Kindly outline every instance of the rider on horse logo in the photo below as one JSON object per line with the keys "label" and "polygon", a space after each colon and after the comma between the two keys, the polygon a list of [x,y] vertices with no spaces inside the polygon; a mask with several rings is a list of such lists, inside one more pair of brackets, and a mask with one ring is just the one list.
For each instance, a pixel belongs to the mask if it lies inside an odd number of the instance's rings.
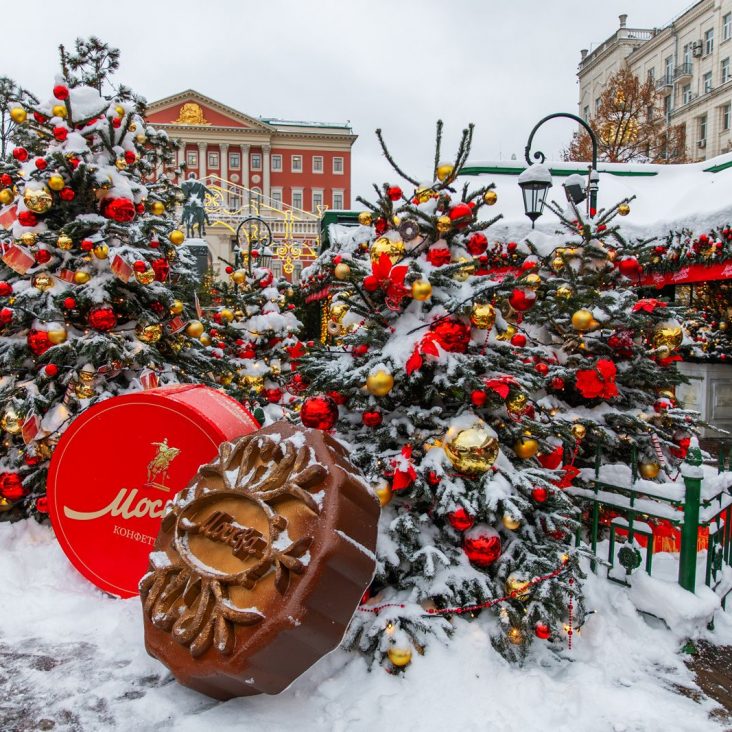
{"label": "rider on horse logo", "polygon": [[177,448],[168,446],[167,437],[161,442],[155,442],[151,444],[158,447],[157,453],[147,466],[147,485],[164,491],[169,492],[170,488],[164,484],[168,475],[168,468],[181,451]]}

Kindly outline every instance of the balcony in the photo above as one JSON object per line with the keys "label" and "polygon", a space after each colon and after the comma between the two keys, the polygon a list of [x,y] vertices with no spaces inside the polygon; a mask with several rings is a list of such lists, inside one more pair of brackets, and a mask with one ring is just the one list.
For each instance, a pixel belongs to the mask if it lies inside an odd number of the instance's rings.
{"label": "balcony", "polygon": [[665,96],[669,96],[672,92],[673,86],[673,78],[671,74],[665,74],[657,80],[656,85],[656,89],[660,92]]}
{"label": "balcony", "polygon": [[687,62],[679,65],[675,68],[674,73],[674,81],[678,82],[692,78],[692,66],[691,62]]}

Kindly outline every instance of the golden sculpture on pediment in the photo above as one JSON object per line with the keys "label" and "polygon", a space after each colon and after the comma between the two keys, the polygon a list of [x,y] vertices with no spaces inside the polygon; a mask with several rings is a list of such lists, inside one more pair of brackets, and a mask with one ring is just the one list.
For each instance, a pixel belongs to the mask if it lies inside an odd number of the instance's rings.
{"label": "golden sculpture on pediment", "polygon": [[202,108],[197,103],[189,102],[182,105],[180,109],[178,118],[175,120],[174,124],[206,126],[212,124],[205,120]]}

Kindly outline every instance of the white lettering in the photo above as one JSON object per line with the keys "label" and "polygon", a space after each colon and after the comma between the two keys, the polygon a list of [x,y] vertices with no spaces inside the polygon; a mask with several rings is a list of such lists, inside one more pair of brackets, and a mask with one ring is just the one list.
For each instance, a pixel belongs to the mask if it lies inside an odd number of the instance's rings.
{"label": "white lettering", "polygon": [[114,517],[120,516],[124,519],[149,517],[158,518],[164,514],[164,504],[162,500],[153,500],[143,497],[135,503],[138,492],[137,488],[131,489],[128,494],[128,489],[122,488],[111,502],[106,506],[96,511],[82,512],[64,506],[64,515],[68,518],[83,521],[94,520],[109,514]]}

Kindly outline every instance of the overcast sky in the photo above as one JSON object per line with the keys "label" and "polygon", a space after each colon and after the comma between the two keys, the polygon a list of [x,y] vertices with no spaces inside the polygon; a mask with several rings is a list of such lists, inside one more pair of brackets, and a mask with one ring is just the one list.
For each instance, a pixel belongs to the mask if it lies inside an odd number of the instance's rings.
{"label": "overcast sky", "polygon": [[[151,101],[191,88],[253,116],[330,121],[349,121],[358,137],[353,150],[353,193],[368,193],[371,181],[396,181],[378,147],[373,131],[380,126],[395,157],[410,174],[420,179],[430,178],[435,120],[442,117],[446,124],[443,149],[450,158],[462,127],[471,122],[477,124],[471,160],[509,160],[514,153],[520,160],[530,129],[544,115],[558,111],[577,112],[577,67],[582,47],[591,49],[618,29],[618,14],[628,12],[628,27],[661,27],[690,4],[690,0],[480,0],[372,0],[357,3],[346,0],[153,0],[120,4],[71,1],[38,4],[26,32],[4,32],[2,72],[42,97],[51,90],[57,67],[56,47],[62,42],[70,45],[76,36],[97,35],[123,51],[117,78]],[[549,156],[557,156],[572,134],[571,122],[554,120],[543,127],[535,142]]]}

